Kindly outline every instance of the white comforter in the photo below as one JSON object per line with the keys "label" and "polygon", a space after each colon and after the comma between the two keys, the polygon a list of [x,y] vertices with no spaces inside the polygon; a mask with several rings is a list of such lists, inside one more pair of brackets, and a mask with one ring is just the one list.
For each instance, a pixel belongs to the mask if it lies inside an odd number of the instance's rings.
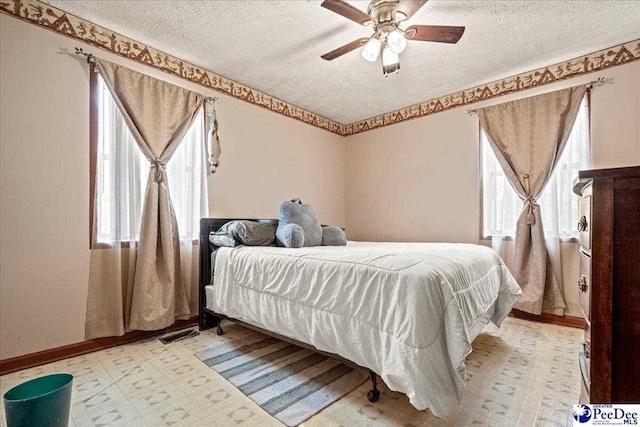
{"label": "white comforter", "polygon": [[467,244],[423,243],[382,243],[350,242],[344,247],[318,247],[295,249],[272,247],[251,247],[221,248],[217,254],[213,286],[207,286],[207,307],[212,310],[312,345],[321,350],[336,354],[379,373],[390,389],[405,393],[418,410],[429,408],[438,417],[455,411],[461,400],[465,382],[465,358],[472,351],[471,342],[490,319],[498,327],[521,295],[521,290],[495,251],[487,247]]}

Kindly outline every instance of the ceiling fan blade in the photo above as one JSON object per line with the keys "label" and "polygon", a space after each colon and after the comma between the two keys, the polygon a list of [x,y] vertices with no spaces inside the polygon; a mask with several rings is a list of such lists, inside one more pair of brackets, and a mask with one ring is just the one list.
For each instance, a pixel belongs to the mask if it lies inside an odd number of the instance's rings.
{"label": "ceiling fan blade", "polygon": [[[400,2],[396,8],[396,19],[401,20],[406,20],[410,18],[421,8],[425,5],[428,0],[400,0]],[[397,17],[398,12],[404,15],[404,17]]]}
{"label": "ceiling fan blade", "polygon": [[330,10],[359,24],[364,25],[364,22],[371,21],[371,17],[365,13],[351,5],[342,0],[324,0],[321,6]]}
{"label": "ceiling fan blade", "polygon": [[454,44],[457,43],[462,36],[465,30],[465,27],[459,26],[445,26],[423,25],[414,25],[407,28],[405,32],[409,40],[427,41],[432,42],[450,43]]}
{"label": "ceiling fan blade", "polygon": [[321,57],[326,60],[330,61],[337,58],[362,46],[368,39],[366,38],[360,38],[349,43],[323,55]]}

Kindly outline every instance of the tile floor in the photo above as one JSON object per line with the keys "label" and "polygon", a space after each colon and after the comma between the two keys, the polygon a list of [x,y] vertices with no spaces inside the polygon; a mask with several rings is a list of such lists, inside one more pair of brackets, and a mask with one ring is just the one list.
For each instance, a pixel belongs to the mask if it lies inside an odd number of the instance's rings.
{"label": "tile floor", "polygon": [[[374,404],[367,402],[366,393],[370,387],[369,381],[303,423],[304,427],[402,426],[407,427],[430,426],[570,426],[572,404],[577,403],[580,387],[580,374],[576,355],[581,330],[508,318],[499,330],[490,324],[473,344],[474,350],[467,360],[467,386],[461,406],[457,412],[443,419],[436,418],[427,411],[415,411],[404,395],[389,391],[382,383],[380,400]],[[55,372],[68,372],[75,375],[70,426],[278,426],[282,425],[224,379],[193,356],[195,352],[256,333],[240,326],[227,323],[224,336],[218,337],[212,329],[197,337],[167,345],[152,339],[97,352],[14,373],[0,377],[1,393],[29,378]],[[3,407],[0,411],[2,427],[6,426]]]}

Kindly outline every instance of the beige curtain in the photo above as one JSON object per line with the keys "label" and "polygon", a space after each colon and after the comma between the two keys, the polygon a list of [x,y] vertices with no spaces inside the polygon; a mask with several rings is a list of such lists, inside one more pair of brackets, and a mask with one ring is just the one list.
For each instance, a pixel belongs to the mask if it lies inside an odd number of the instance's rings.
{"label": "beige curtain", "polygon": [[140,233],[140,240],[134,254],[133,247],[126,256],[109,254],[108,250],[101,253],[99,248],[92,251],[92,255],[85,335],[88,339],[102,336],[121,335],[128,329],[151,330],[160,329],[171,325],[177,317],[189,315],[188,292],[182,279],[179,238],[176,220],[166,180],[165,166],[188,130],[204,100],[202,95],[156,79],[115,64],[96,58],[96,65],[137,143],[150,163],[149,178],[145,194]]}
{"label": "beige curtain", "polygon": [[534,314],[540,314],[544,305],[551,310],[566,308],[559,281],[555,274],[547,251],[539,206],[537,200],[554,169],[556,160],[561,156],[588,86],[578,86],[562,90],[492,106],[477,110],[481,125],[484,130],[508,180],[524,203],[523,210],[517,222],[513,258],[510,266],[524,294],[515,306],[519,309]]}

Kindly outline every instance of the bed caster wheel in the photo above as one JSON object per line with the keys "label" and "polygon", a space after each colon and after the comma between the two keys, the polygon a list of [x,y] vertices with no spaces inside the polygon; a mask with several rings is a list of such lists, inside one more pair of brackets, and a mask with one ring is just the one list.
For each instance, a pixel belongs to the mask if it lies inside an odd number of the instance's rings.
{"label": "bed caster wheel", "polygon": [[380,395],[380,391],[376,389],[372,390],[371,390],[367,393],[367,397],[369,401],[370,402],[375,402],[379,400]]}
{"label": "bed caster wheel", "polygon": [[223,334],[224,332],[220,324],[217,327],[216,332],[218,336],[224,335]]}

